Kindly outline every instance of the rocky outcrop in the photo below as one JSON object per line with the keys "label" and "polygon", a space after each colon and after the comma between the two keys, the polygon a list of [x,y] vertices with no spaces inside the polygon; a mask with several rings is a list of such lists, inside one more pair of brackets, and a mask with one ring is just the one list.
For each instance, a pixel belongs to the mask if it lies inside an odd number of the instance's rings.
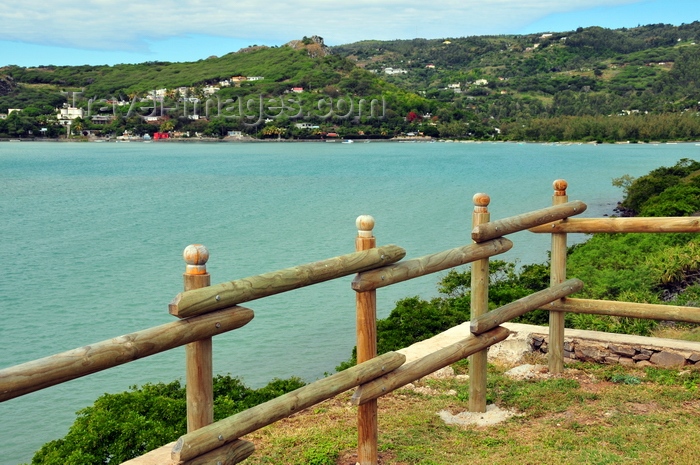
{"label": "rocky outcrop", "polygon": [[314,58],[323,57],[332,53],[330,47],[326,46],[322,37],[321,37],[315,35],[310,37],[305,37],[301,40],[293,40],[284,45],[300,50],[305,48],[310,57]]}
{"label": "rocky outcrop", "polygon": [[14,81],[10,76],[0,75],[0,96],[8,95],[14,91],[15,87]]}

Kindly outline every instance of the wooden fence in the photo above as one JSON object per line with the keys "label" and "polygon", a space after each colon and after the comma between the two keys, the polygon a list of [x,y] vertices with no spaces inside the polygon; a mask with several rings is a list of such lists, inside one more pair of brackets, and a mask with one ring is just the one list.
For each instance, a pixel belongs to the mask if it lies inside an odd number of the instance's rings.
{"label": "wooden fence", "polygon": [[[251,455],[255,449],[242,436],[355,387],[352,403],[358,406],[358,460],[361,465],[377,464],[377,398],[463,358],[470,357],[470,383],[469,410],[477,412],[486,411],[486,348],[507,338],[509,331],[498,325],[539,307],[550,310],[549,370],[558,374],[563,368],[564,312],[579,312],[700,323],[700,309],[693,308],[567,298],[585,285],[578,279],[566,279],[566,255],[567,233],[626,232],[700,232],[700,220],[693,218],[609,218],[585,219],[569,218],[585,211],[586,205],[580,201],[568,202],[566,181],[556,180],[552,207],[491,222],[488,207],[490,200],[486,194],[474,195],[472,244],[401,262],[407,252],[396,245],[377,247],[373,233],[374,219],[366,214],[357,219],[356,251],[346,255],[212,286],[206,268],[208,253],[203,245],[189,245],[182,254],[185,260],[184,289],[169,305],[169,312],[180,319],[174,322],[0,370],[0,401],[3,401],[186,344],[187,433],[176,441],[125,463],[130,465],[173,464],[238,463]],[[356,273],[352,286],[356,296],[358,365],[317,381],[275,399],[213,423],[212,337],[243,326],[253,319],[254,311],[240,305],[249,301]],[[468,263],[472,264],[470,336],[408,364],[403,355],[393,352],[376,356],[376,291],[380,288]],[[552,234],[551,287],[488,312],[489,258],[509,250],[514,244],[503,236],[523,230]]]}

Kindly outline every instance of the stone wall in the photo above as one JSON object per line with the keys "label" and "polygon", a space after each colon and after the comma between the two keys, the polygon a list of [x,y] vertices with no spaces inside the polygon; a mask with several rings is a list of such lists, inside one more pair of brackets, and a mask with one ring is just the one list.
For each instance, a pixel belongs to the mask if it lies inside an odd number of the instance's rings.
{"label": "stone wall", "polygon": [[[565,337],[564,350],[565,358],[572,361],[587,361],[599,363],[617,363],[631,366],[632,365],[641,367],[652,366],[666,367],[668,368],[689,365],[700,365],[700,351],[686,350],[680,350],[670,347],[662,347],[645,344],[618,342],[613,343],[587,339]],[[546,354],[548,349],[548,336],[540,334],[531,334],[527,339],[532,351]]]}
{"label": "stone wall", "polygon": [[[581,330],[565,329],[565,356],[567,361],[587,361],[601,363],[617,363],[642,367],[648,366],[671,367],[694,365],[700,366],[700,342],[695,342]],[[518,363],[533,353],[547,353],[548,345],[548,327],[510,323],[501,324],[511,332],[507,339],[489,348],[488,353],[489,360],[494,361],[500,360],[510,364]],[[397,351],[406,355],[408,363],[462,340],[470,335],[470,323],[466,322],[431,338]]]}

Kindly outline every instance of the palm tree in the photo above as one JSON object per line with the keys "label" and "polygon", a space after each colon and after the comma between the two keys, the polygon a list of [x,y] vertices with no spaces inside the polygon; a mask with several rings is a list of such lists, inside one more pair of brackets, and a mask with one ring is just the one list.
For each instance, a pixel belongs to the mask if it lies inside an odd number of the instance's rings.
{"label": "palm tree", "polygon": [[271,126],[266,126],[262,131],[263,136],[272,136],[277,135],[277,138],[280,139],[282,134],[286,132],[286,129],[277,127],[273,125],[269,125]]}
{"label": "palm tree", "polygon": [[85,129],[85,125],[84,121],[80,118],[75,118],[72,123],[72,127],[77,131],[79,135],[83,135],[82,134],[83,129]]}
{"label": "palm tree", "polygon": [[175,127],[175,123],[173,120],[169,119],[162,122],[159,127],[160,132],[168,132],[172,131]]}

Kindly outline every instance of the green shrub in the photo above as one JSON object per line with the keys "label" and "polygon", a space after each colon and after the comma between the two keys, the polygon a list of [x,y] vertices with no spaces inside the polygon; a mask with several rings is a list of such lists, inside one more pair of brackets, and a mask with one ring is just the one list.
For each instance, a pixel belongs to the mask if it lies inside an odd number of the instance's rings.
{"label": "green shrub", "polygon": [[[627,174],[613,180],[613,185],[624,188],[624,198],[621,203],[623,207],[627,208],[636,212],[641,212],[644,205],[652,198],[661,194],[668,189],[681,183],[686,178],[690,177],[700,169],[700,163],[690,159],[685,158],[680,160],[672,167],[661,167],[654,170],[644,176],[634,179]],[[660,216],[669,216],[667,215],[657,215]]]}
{"label": "green shrub", "polygon": [[643,205],[640,210],[641,216],[657,217],[668,216],[687,216],[700,211],[700,187],[686,184],[677,184],[666,189],[662,192],[648,199]]}
{"label": "green shrub", "polygon": [[[175,440],[186,432],[186,391],[179,381],[169,383],[146,384],[139,388],[135,386],[129,391],[116,394],[105,394],[99,397],[93,405],[79,411],[77,418],[64,438],[46,443],[34,456],[31,463],[38,465],[99,465],[109,463],[120,463],[143,454]],[[248,388],[237,378],[219,375],[214,380],[214,403],[215,421],[255,406],[305,385],[298,377],[285,380],[275,379],[266,386],[257,390]]]}

